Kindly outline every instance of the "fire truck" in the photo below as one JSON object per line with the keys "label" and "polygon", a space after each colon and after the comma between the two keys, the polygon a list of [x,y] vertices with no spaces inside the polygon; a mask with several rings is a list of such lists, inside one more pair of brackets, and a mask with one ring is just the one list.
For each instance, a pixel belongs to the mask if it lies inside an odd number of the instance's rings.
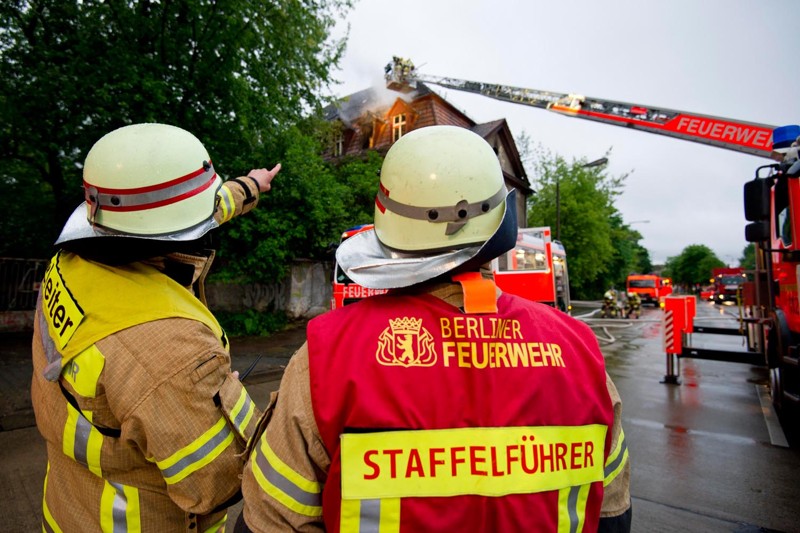
{"label": "fire truck", "polygon": [[744,268],[740,267],[718,267],[712,269],[712,275],[714,287],[714,302],[718,304],[722,304],[726,302],[738,302],[742,286],[747,279]]}
{"label": "fire truck", "polygon": [[[421,83],[472,93],[507,102],[539,108],[570,117],[579,118],[671,137],[774,160],[755,169],[755,178],[744,185],[745,217],[749,223],[745,228],[745,239],[756,246],[756,268],[753,282],[745,282],[742,287],[744,312],[740,319],[747,344],[747,351],[742,353],[692,349],[684,351],[681,356],[768,366],[770,373],[772,401],[787,428],[800,428],[800,301],[797,296],[800,279],[800,165],[796,140],[800,137],[800,126],[777,126],[567,93],[561,93],[446,77],[421,74],[409,60],[396,57],[384,68],[387,88],[409,93]],[[716,329],[694,327],[695,332]]]}
{"label": "fire truck", "polygon": [[631,274],[626,279],[626,291],[629,293],[638,293],[641,299],[643,305],[645,303],[658,307],[663,302],[663,298],[672,293],[671,279],[654,274]]}
{"label": "fire truck", "polygon": [[[745,219],[750,222],[745,227],[745,238],[756,245],[756,266],[754,280],[743,284],[743,300],[751,315],[747,318],[750,347],[765,354],[766,364],[770,370],[772,400],[784,423],[796,428],[800,425],[800,304],[798,298],[798,284],[800,276],[800,207],[800,163],[796,141],[786,152],[781,162],[757,167],[754,179],[744,185]],[[788,127],[776,129],[774,143],[788,144],[800,135],[800,126]]]}
{"label": "fire truck", "polygon": [[560,242],[551,238],[551,231],[549,227],[519,228],[515,247],[492,262],[492,268],[496,285],[505,292],[550,305],[567,313],[571,312],[566,251]]}

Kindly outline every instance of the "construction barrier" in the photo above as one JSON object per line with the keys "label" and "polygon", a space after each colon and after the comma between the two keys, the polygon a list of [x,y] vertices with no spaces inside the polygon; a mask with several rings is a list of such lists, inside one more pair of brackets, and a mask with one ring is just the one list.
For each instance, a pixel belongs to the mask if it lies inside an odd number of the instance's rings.
{"label": "construction barrier", "polygon": [[681,355],[683,348],[683,338],[685,333],[691,333],[693,329],[693,321],[696,310],[696,302],[694,296],[677,296],[671,295],[664,298],[663,333],[663,344],[667,359],[667,372],[662,383],[679,384],[676,368],[676,357]]}

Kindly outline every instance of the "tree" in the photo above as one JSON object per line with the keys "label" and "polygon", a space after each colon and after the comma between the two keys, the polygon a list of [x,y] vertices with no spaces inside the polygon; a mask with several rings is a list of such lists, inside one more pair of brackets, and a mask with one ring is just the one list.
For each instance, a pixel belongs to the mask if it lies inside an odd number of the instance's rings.
{"label": "tree", "polygon": [[751,243],[745,246],[742,252],[742,256],[739,260],[739,266],[743,267],[746,270],[755,270],[756,266],[755,244]]}
{"label": "tree", "polygon": [[527,160],[533,159],[536,191],[529,200],[528,226],[550,226],[558,234],[567,251],[571,290],[574,297],[581,299],[598,298],[610,285],[623,286],[627,273],[651,268],[649,253],[639,243],[641,235],[624,223],[621,215],[614,205],[614,200],[621,192],[626,175],[615,177],[607,175],[602,167],[586,167],[586,160],[566,161],[563,157],[552,154],[540,148],[531,151],[525,137],[520,137],[521,152]]}
{"label": "tree", "polygon": [[665,267],[665,274],[672,279],[674,284],[679,284],[689,287],[706,284],[711,276],[712,268],[727,266],[722,262],[707,245],[692,244],[684,248],[680,255],[668,258]]}
{"label": "tree", "polygon": [[[331,41],[329,30],[351,5],[351,0],[318,0],[314,2],[252,2],[244,0],[177,0],[173,1],[93,0],[14,0],[0,5],[0,185],[19,194],[0,199],[2,211],[21,214],[13,226],[0,229],[0,255],[44,256],[66,217],[82,199],[81,165],[89,149],[101,135],[119,126],[137,122],[163,122],[178,125],[194,133],[206,146],[220,175],[229,178],[276,161],[282,135],[293,125],[319,107],[321,90],[331,81],[331,71],[341,57],[345,40]],[[18,239],[19,235],[35,235],[36,241]],[[52,211],[49,221],[42,215]]]}
{"label": "tree", "polygon": [[282,138],[277,150],[285,155],[282,162],[284,167],[275,179],[275,188],[263,198],[258,209],[220,228],[224,236],[220,241],[218,254],[222,271],[215,275],[216,279],[245,279],[268,282],[284,276],[290,259],[298,257],[314,259],[329,259],[330,244],[337,243],[343,230],[355,225],[371,221],[379,170],[383,159],[377,152],[371,151],[358,158],[350,158],[334,164],[323,159],[320,132],[330,125],[309,120],[291,129]]}

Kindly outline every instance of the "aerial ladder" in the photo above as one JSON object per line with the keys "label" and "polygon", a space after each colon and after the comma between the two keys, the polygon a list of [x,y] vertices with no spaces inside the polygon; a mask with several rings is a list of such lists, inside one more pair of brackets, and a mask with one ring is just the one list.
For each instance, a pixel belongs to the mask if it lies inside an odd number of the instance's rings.
{"label": "aerial ladder", "polygon": [[387,88],[406,93],[415,90],[420,82],[460,91],[478,94],[499,100],[543,109],[567,116],[585,119],[681,139],[757,156],[781,160],[784,155],[776,152],[773,143],[773,131],[776,126],[655,107],[566,93],[562,93],[423,74],[418,71],[410,60],[396,57],[384,68]]}

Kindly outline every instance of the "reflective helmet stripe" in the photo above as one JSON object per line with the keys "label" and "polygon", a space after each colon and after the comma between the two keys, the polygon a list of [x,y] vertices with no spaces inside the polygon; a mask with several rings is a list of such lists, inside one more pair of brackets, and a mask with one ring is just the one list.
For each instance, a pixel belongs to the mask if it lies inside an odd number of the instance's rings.
{"label": "reflective helmet stripe", "polygon": [[84,181],[85,197],[87,203],[91,205],[93,214],[99,208],[110,211],[137,211],[151,209],[175,203],[198,194],[212,186],[217,176],[212,165],[208,164],[194,172],[167,182],[145,187],[126,189],[117,189],[97,187]]}
{"label": "reflective helmet stripe", "polygon": [[376,196],[376,203],[393,212],[405,217],[420,220],[427,220],[431,222],[453,222],[465,220],[471,217],[478,216],[490,211],[502,203],[507,193],[504,186],[489,198],[477,202],[469,203],[465,200],[461,200],[457,204],[448,206],[426,207],[408,205],[389,198],[388,192],[382,185]]}
{"label": "reflective helmet stripe", "polygon": [[501,186],[496,193],[487,199],[471,203],[461,199],[456,205],[432,207],[424,207],[408,205],[389,198],[389,191],[381,184],[375,201],[382,214],[387,209],[403,217],[437,223],[449,223],[446,230],[445,235],[451,235],[459,230],[471,218],[486,214],[502,203],[507,193],[505,186]]}

